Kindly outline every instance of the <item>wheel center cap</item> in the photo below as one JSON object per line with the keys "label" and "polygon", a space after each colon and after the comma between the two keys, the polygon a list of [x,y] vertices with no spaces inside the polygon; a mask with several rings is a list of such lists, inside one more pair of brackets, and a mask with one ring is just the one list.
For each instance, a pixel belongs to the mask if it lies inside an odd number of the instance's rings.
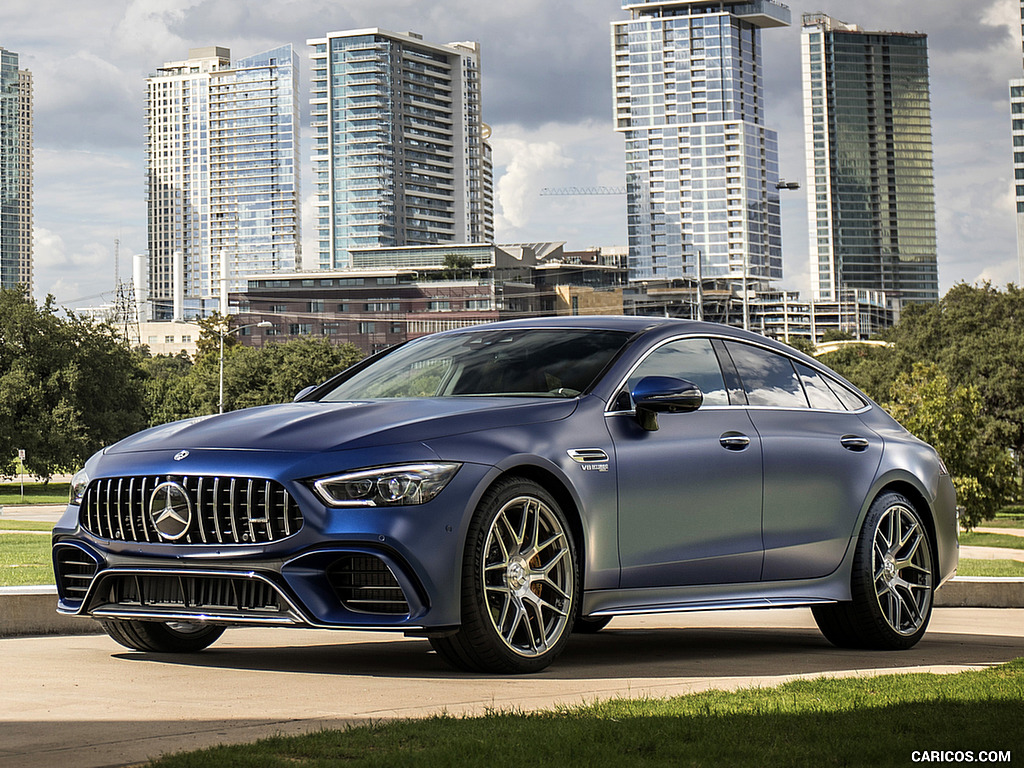
{"label": "wheel center cap", "polygon": [[883,577],[886,581],[891,583],[895,578],[897,572],[895,564],[891,557],[886,556],[883,566]]}
{"label": "wheel center cap", "polygon": [[515,558],[509,564],[507,570],[507,583],[510,590],[514,592],[520,591],[528,581],[529,575],[529,571],[524,561],[520,558]]}

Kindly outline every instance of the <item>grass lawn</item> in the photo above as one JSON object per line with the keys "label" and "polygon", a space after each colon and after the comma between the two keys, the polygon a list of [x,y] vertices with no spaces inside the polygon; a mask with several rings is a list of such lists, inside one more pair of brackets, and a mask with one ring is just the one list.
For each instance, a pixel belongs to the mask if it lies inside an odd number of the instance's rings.
{"label": "grass lawn", "polygon": [[1024,658],[999,667],[951,675],[911,674],[858,679],[799,681],[768,689],[752,689],[730,693],[714,691],[669,699],[618,700],[531,714],[511,712],[468,718],[440,716],[420,721],[401,721],[290,738],[276,737],[248,745],[228,746],[171,756],[150,763],[151,768],[245,768],[410,767],[566,768],[600,766],[730,766],[910,766],[920,761],[920,751],[958,751],[1011,753],[1003,762],[1024,755]]}
{"label": "grass lawn", "polygon": [[9,530],[32,531],[50,531],[54,528],[54,523],[48,522],[30,521],[7,519],[0,517],[0,531]]}
{"label": "grass lawn", "polygon": [[32,534],[0,534],[0,586],[53,585],[55,581],[51,561],[49,536]]}
{"label": "grass lawn", "polygon": [[1003,577],[1024,577],[1024,562],[1009,560],[988,560],[960,559],[957,571],[958,576]]}
{"label": "grass lawn", "polygon": [[971,532],[961,532],[959,538],[960,546],[976,546],[995,547],[1015,549],[1024,549],[1024,536],[1020,536],[1004,534],[994,534]]}
{"label": "grass lawn", "polygon": [[20,483],[8,483],[0,484],[0,506],[12,505],[51,504],[67,504],[70,492],[70,483],[51,482],[47,484],[26,482],[24,488],[24,500],[22,499]]}

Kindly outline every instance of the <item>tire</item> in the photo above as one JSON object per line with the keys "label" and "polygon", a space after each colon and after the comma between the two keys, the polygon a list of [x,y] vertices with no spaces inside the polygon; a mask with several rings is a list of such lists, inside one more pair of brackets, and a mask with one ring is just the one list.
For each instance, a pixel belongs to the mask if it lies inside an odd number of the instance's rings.
{"label": "tire", "polygon": [[603,617],[589,618],[577,617],[574,623],[573,632],[579,634],[596,634],[606,627],[613,617],[604,615]]}
{"label": "tire", "polygon": [[110,637],[123,646],[138,651],[164,653],[189,653],[203,650],[217,640],[224,632],[224,627],[198,623],[178,622],[128,621],[108,620],[100,623]]}
{"label": "tire", "polygon": [[430,640],[436,652],[450,664],[466,671],[506,674],[536,672],[546,667],[561,653],[571,633],[579,599],[579,581],[575,547],[567,520],[555,499],[539,485],[526,479],[510,478],[497,482],[484,496],[469,526],[462,571],[461,595],[462,625],[455,634]]}
{"label": "tire", "polygon": [[903,650],[914,646],[925,633],[931,614],[935,583],[932,542],[929,532],[920,514],[909,500],[899,493],[887,492],[876,498],[869,509],[856,547],[851,578],[852,601],[813,607],[812,611],[819,628],[825,637],[836,646],[885,650]]}

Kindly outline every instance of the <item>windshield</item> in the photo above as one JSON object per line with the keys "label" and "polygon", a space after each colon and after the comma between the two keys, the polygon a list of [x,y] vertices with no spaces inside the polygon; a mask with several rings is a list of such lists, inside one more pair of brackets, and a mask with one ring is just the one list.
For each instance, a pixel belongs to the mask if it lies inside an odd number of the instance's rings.
{"label": "windshield", "polygon": [[463,396],[482,396],[575,397],[588,388],[631,335],[618,331],[578,329],[511,329],[467,332],[424,337],[410,342],[355,373],[319,399],[328,402],[369,399]]}

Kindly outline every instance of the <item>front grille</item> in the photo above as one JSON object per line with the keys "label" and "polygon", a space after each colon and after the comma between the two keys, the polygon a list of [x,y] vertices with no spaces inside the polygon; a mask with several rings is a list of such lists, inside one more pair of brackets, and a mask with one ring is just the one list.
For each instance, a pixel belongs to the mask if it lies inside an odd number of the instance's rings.
{"label": "front grille", "polygon": [[243,617],[258,614],[276,615],[284,612],[277,591],[269,584],[261,580],[239,576],[219,576],[168,574],[116,574],[105,577],[91,599],[89,610],[103,610],[108,612],[112,606],[142,611],[206,613],[221,615],[236,613]]}
{"label": "front grille", "polygon": [[98,563],[78,547],[70,546],[57,546],[54,552],[55,575],[60,596],[64,599],[70,601],[81,601],[85,596],[98,568]]}
{"label": "front grille", "polygon": [[188,497],[191,513],[185,529],[173,542],[180,544],[264,544],[280,540],[297,532],[303,524],[302,512],[284,487],[275,481],[240,477],[178,476],[136,476],[95,480],[89,486],[81,504],[80,521],[83,528],[99,537],[126,541],[164,543],[169,540],[159,533],[149,512],[154,492],[161,484],[172,482],[180,486]]}
{"label": "front grille", "polygon": [[333,563],[327,571],[327,576],[332,587],[344,607],[351,611],[361,613],[396,615],[409,613],[409,606],[401,587],[386,563],[376,557],[368,555],[346,555]]}

